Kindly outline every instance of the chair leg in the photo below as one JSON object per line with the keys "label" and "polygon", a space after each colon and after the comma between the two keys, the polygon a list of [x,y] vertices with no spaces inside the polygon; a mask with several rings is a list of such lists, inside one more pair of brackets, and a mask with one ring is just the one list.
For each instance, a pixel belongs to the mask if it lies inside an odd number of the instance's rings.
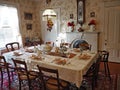
{"label": "chair leg", "polygon": [[88,90],[84,87],[82,86],[78,89],[76,90]]}
{"label": "chair leg", "polygon": [[109,67],[108,64],[109,63],[106,63],[107,67],[107,73],[110,80],[111,80]]}
{"label": "chair leg", "polygon": [[21,80],[19,80],[19,90],[21,90]]}
{"label": "chair leg", "polygon": [[10,77],[10,73],[8,69],[7,68],[8,80],[9,84],[9,88],[11,88],[10,82],[11,83]]}
{"label": "chair leg", "polygon": [[12,81],[14,79],[14,75],[12,70],[11,75],[12,73]]}
{"label": "chair leg", "polygon": [[3,73],[1,69],[1,89],[3,85]]}
{"label": "chair leg", "polygon": [[31,83],[31,81],[29,79],[28,82],[29,90],[32,90]]}
{"label": "chair leg", "polygon": [[109,67],[108,64],[108,62],[104,62],[105,74],[107,78],[108,76],[110,80],[111,80]]}
{"label": "chair leg", "polygon": [[95,78],[92,78],[92,90],[94,90],[95,86],[95,82],[96,82]]}
{"label": "chair leg", "polygon": [[106,69],[106,62],[104,62],[104,71],[106,76],[107,76]]}

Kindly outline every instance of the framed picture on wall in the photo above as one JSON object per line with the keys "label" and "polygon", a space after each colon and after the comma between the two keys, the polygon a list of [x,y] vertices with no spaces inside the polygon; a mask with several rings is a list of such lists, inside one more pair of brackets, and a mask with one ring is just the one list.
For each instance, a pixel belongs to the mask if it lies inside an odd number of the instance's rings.
{"label": "framed picture on wall", "polygon": [[85,20],[85,0],[77,0],[77,21],[79,24],[83,24]]}
{"label": "framed picture on wall", "polygon": [[32,13],[29,13],[25,12],[24,15],[24,19],[27,20],[32,20],[33,16]]}
{"label": "framed picture on wall", "polygon": [[26,24],[26,29],[28,30],[32,30],[32,24]]}

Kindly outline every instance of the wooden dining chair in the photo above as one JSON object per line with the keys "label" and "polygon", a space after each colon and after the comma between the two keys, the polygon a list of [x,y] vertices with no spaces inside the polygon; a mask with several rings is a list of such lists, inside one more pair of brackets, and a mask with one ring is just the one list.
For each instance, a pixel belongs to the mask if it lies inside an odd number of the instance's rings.
{"label": "wooden dining chair", "polygon": [[[69,87],[69,83],[66,81],[59,79],[59,74],[57,69],[51,69],[39,66],[38,64],[37,66],[39,71],[39,75],[41,80],[43,84],[42,87],[43,85],[43,90],[69,90],[68,85]],[[45,74],[46,73],[48,74]]]}
{"label": "wooden dining chair", "polygon": [[86,44],[82,43],[84,44],[79,44],[79,48],[82,48],[84,50],[91,50],[92,45],[90,44]]}
{"label": "wooden dining chair", "polygon": [[1,79],[1,89],[3,87],[3,83],[4,77],[3,77],[5,74],[6,73],[8,77],[9,87],[10,89],[11,85],[10,86],[11,82],[10,76],[11,78],[10,74],[10,72],[13,78],[14,68],[11,64],[6,62],[6,60],[4,56],[0,56],[0,65]]}
{"label": "wooden dining chair", "polygon": [[79,39],[76,39],[72,41],[70,45],[71,48],[81,48],[83,50],[91,50],[92,46],[92,45],[87,42],[87,41]]}
{"label": "wooden dining chair", "polygon": [[21,86],[22,82],[27,81],[28,81],[29,90],[33,90],[32,87],[32,83],[31,85],[32,81],[35,81],[38,76],[38,73],[34,71],[28,71],[27,66],[25,61],[23,61],[17,60],[12,58],[13,61],[15,65],[15,69],[17,73],[19,81],[19,90],[21,90]]}
{"label": "wooden dining chair", "polygon": [[48,42],[45,42],[45,44],[48,44],[52,46],[53,47],[54,46],[54,42],[50,41],[46,41]]}
{"label": "wooden dining chair", "polygon": [[10,42],[12,43],[7,43],[5,46],[8,52],[11,51],[13,51],[17,49],[20,49],[19,43],[17,42]]}
{"label": "wooden dining chair", "polygon": [[104,64],[104,68],[105,74],[108,78],[109,76],[110,81],[111,80],[110,71],[108,63],[109,56],[109,52],[105,50],[98,50],[99,55],[100,53],[101,58],[101,62],[105,63]]}
{"label": "wooden dining chair", "polygon": [[91,65],[91,66],[88,70],[84,76],[83,74],[83,79],[84,77],[83,82],[85,82],[89,80],[91,81],[91,84],[92,90],[95,90],[95,86],[97,85],[98,74],[99,72],[100,62],[101,58],[99,54],[96,61],[96,62]]}

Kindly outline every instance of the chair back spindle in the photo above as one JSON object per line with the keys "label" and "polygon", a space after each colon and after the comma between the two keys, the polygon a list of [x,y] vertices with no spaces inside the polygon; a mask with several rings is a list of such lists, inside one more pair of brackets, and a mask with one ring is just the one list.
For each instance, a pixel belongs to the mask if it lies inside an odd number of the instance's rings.
{"label": "chair back spindle", "polygon": [[[66,88],[68,84],[68,83],[60,79],[59,78],[59,74],[57,69],[53,69],[42,67],[38,65],[37,65],[39,72],[40,75],[38,76],[40,76],[42,80],[41,81],[43,82],[44,90],[64,90],[65,87]],[[70,89],[65,89],[65,90],[69,90]],[[63,82],[64,84],[65,85],[62,84]]]}

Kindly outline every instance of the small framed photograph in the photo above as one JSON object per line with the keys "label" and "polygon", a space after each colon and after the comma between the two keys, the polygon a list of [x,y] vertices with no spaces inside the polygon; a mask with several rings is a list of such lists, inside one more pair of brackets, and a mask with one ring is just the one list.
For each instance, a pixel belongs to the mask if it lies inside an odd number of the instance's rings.
{"label": "small framed photograph", "polygon": [[70,14],[70,19],[73,19],[73,14]]}
{"label": "small framed photograph", "polygon": [[28,30],[32,30],[32,24],[26,24],[26,29]]}
{"label": "small framed photograph", "polygon": [[90,17],[95,17],[95,12],[91,12],[90,15]]}
{"label": "small framed photograph", "polygon": [[77,20],[79,24],[83,24],[85,21],[85,0],[77,0]]}
{"label": "small framed photograph", "polygon": [[24,19],[27,20],[32,20],[33,16],[32,13],[29,13],[25,12],[24,15]]}

